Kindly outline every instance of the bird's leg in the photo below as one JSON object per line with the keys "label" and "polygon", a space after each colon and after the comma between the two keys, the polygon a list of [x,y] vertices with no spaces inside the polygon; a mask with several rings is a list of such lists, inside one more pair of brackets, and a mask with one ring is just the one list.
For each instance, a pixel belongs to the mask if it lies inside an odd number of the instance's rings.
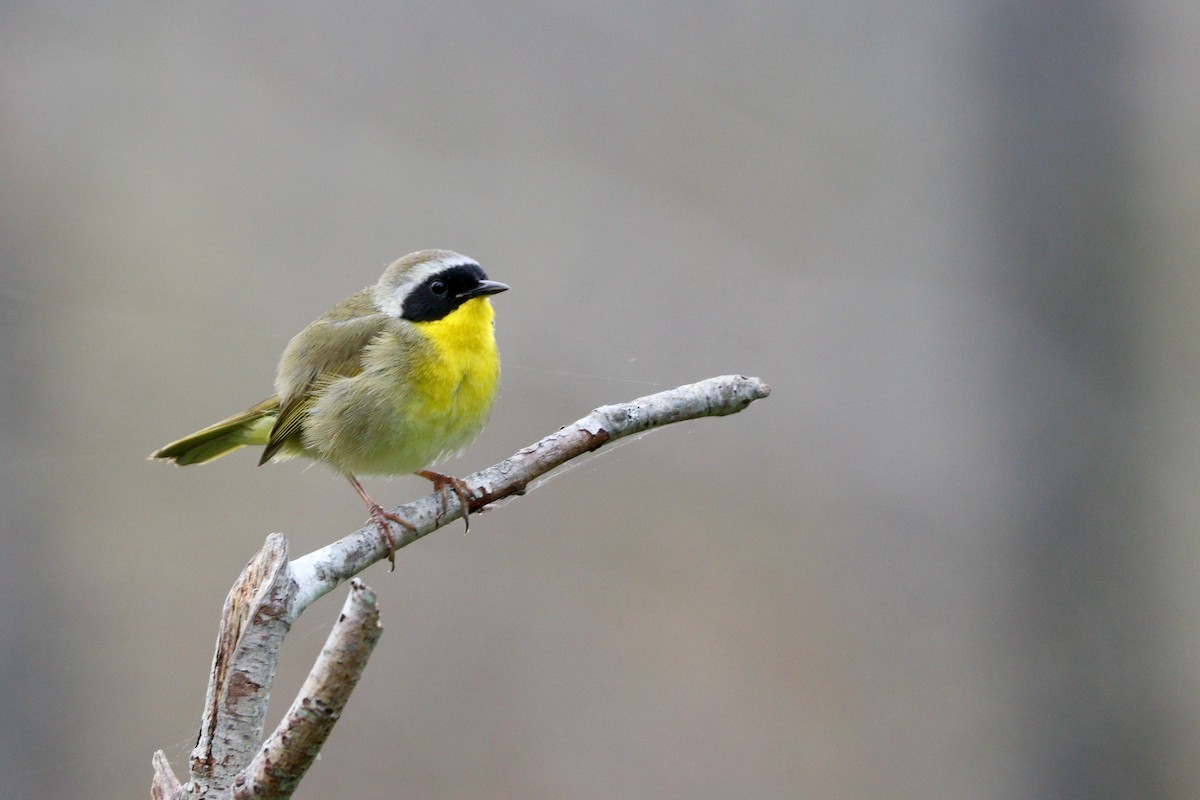
{"label": "bird's leg", "polygon": [[447,487],[453,489],[460,503],[465,530],[469,532],[469,523],[470,503],[475,494],[463,479],[429,470],[421,470],[417,474],[433,483],[435,488],[440,494],[444,510],[448,510],[448,500]]}
{"label": "bird's leg", "polygon": [[401,517],[385,510],[369,496],[355,476],[347,475],[349,480],[359,495],[367,505],[372,519],[388,546],[389,552],[390,571],[394,571],[396,543],[390,529],[389,521],[394,522],[410,531],[417,530],[413,524]]}

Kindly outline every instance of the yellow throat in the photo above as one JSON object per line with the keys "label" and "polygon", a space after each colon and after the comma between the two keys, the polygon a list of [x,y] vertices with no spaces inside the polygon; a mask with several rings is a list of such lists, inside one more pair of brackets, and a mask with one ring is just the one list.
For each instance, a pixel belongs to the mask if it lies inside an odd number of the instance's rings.
{"label": "yellow throat", "polygon": [[[486,423],[496,393],[500,364],[494,335],[493,308],[487,298],[473,298],[444,318],[434,321],[413,323],[433,347],[433,356],[413,364],[411,379],[412,396],[408,399],[405,415],[411,428],[426,429],[431,439],[443,439],[444,445],[439,448],[439,456],[455,452],[469,443]],[[415,438],[425,438],[414,430]]]}

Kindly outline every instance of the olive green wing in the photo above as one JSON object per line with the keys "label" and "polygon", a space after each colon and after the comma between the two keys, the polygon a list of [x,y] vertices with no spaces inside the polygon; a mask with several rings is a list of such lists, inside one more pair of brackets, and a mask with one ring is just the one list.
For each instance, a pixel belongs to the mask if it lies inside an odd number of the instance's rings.
{"label": "olive green wing", "polygon": [[353,377],[361,373],[363,352],[386,325],[389,318],[374,309],[365,290],[337,305],[294,337],[281,358],[277,386],[280,390],[279,414],[271,431],[259,463],[264,464],[289,442],[298,440],[308,413],[323,387],[338,378]]}
{"label": "olive green wing", "polygon": [[305,394],[296,397],[287,406],[281,406],[280,413],[270,433],[259,462],[259,466],[266,463],[290,440],[300,432],[302,423],[313,400],[312,394]]}

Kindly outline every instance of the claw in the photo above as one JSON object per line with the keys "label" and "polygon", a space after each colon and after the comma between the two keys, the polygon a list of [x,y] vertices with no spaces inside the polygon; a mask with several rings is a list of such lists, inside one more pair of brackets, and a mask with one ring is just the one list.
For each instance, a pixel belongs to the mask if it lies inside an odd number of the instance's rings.
{"label": "claw", "polygon": [[392,533],[389,522],[393,522],[410,531],[417,530],[414,525],[398,515],[392,513],[385,510],[368,495],[358,480],[353,476],[348,476],[349,480],[368,507],[371,519],[380,533],[382,538],[388,546],[388,558],[390,565],[389,571],[395,572],[395,562],[396,540]]}
{"label": "claw", "polygon": [[448,497],[447,488],[453,489],[459,501],[465,528],[469,533],[469,515],[471,508],[471,501],[475,496],[472,490],[465,481],[460,478],[443,474],[430,470],[422,470],[416,474],[431,481],[441,497],[444,514],[448,509]]}

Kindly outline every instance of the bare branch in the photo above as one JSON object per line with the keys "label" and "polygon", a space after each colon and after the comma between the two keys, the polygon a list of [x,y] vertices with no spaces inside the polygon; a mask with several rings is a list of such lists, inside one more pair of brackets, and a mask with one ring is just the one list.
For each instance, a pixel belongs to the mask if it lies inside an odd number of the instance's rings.
{"label": "bare branch", "polygon": [[[287,716],[256,756],[280,645],[295,618],[314,601],[389,553],[373,525],[289,563],[286,539],[273,533],[247,566],[226,600],[198,744],[192,754],[190,782],[181,786],[160,751],[155,754],[152,791],[156,800],[193,800],[230,797],[230,788],[240,798],[288,798],[329,734],[359,678],[380,632],[374,594],[357,580],[325,648]],[[769,394],[770,388],[758,378],[725,375],[616,405],[604,406],[499,463],[464,479],[473,492],[472,512],[508,496],[523,494],[534,481],[567,461],[617,439],[675,422],[735,413]],[[416,526],[414,531],[397,531],[399,548],[462,516],[457,495],[436,491],[395,511]]]}
{"label": "bare branch", "polygon": [[248,564],[229,593],[224,607],[199,739],[191,758],[191,781],[185,788],[187,794],[220,796],[228,789],[234,776],[244,769],[258,749],[280,646],[293,618],[291,601],[296,589],[289,570],[287,540],[280,534],[271,534],[262,548]]}
{"label": "bare branch", "polygon": [[285,800],[291,796],[300,780],[316,758],[361,676],[371,653],[382,632],[374,592],[355,578],[340,615],[322,651],[292,706],[241,777],[236,778],[233,797],[239,800]]}
{"label": "bare branch", "polygon": [[158,750],[153,754],[152,763],[153,770],[152,791],[152,800],[177,800],[183,797],[183,788],[171,768],[165,754],[162,750]]}
{"label": "bare branch", "polygon": [[[771,388],[759,379],[740,376],[719,376],[624,403],[600,407],[585,417],[517,453],[498,464],[463,479],[474,490],[478,499],[471,504],[472,511],[511,495],[522,494],[532,481],[571,459],[617,439],[671,423],[707,416],[723,416],[741,411],[753,401],[768,396]],[[292,562],[292,570],[299,588],[294,607],[296,614],[344,581],[389,554],[375,527],[368,526]],[[451,492],[448,509],[442,514],[441,495],[437,492],[393,510],[415,526],[415,531],[395,530],[397,550],[462,516],[457,498]]]}

